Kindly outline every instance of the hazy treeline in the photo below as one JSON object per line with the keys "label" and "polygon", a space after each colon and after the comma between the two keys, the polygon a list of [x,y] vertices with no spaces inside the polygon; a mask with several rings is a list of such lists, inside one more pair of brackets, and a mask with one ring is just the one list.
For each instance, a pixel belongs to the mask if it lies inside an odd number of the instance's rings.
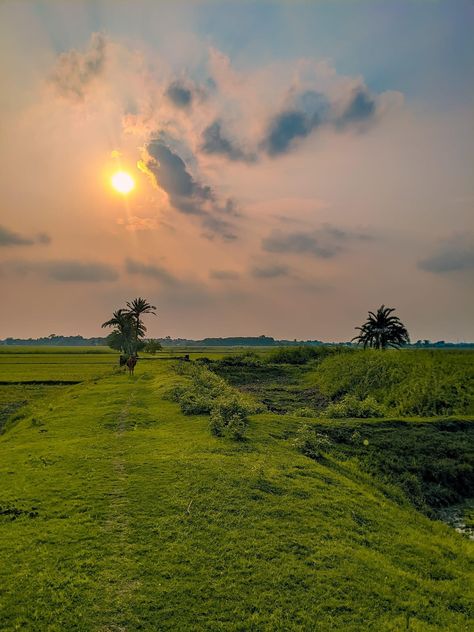
{"label": "hazy treeline", "polygon": [[[156,339],[164,347],[218,347],[243,346],[241,347],[296,346],[340,345],[355,346],[352,342],[325,342],[318,340],[296,340],[276,339],[269,336],[262,335],[251,337],[224,337],[206,338],[199,340],[165,337]],[[80,335],[66,336],[52,334],[44,337],[23,339],[10,337],[0,340],[0,345],[23,345],[40,346],[44,345],[55,346],[107,346],[107,337],[96,337],[86,338]],[[424,348],[474,348],[474,342],[454,342],[422,340],[418,341],[405,347]]]}

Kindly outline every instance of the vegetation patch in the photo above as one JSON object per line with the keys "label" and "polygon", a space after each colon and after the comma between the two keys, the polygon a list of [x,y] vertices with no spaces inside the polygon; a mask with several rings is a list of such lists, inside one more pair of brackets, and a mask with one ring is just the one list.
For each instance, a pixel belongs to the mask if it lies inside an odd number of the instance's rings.
{"label": "vegetation patch", "polygon": [[39,515],[38,511],[36,507],[32,507],[29,509],[20,508],[15,506],[9,505],[4,505],[0,504],[0,518],[4,518],[11,521],[15,520],[21,517],[35,518]]}
{"label": "vegetation patch", "polygon": [[[394,350],[390,351],[366,350],[343,355],[334,355],[323,360],[307,378],[307,383],[319,388],[322,394],[334,402],[342,401],[342,408],[347,407],[347,395],[362,401],[370,397],[372,406],[374,399],[388,415],[416,416],[469,415],[474,413],[474,355],[473,351]],[[332,407],[331,411],[336,412],[341,409]]]}
{"label": "vegetation patch", "polygon": [[471,421],[457,420],[433,421],[398,421],[342,422],[304,424],[297,433],[296,444],[299,451],[312,458],[320,459],[326,455],[343,462],[353,462],[377,479],[399,487],[416,508],[433,515],[433,510],[458,503],[472,496],[474,485],[474,425]]}
{"label": "vegetation patch", "polygon": [[183,363],[178,365],[178,371],[189,378],[187,382],[176,386],[169,394],[169,398],[179,403],[182,412],[186,415],[195,415],[210,414],[210,432],[216,436],[225,436],[237,440],[244,439],[248,424],[248,415],[262,410],[261,406],[232,387],[223,379],[202,365],[188,365]]}

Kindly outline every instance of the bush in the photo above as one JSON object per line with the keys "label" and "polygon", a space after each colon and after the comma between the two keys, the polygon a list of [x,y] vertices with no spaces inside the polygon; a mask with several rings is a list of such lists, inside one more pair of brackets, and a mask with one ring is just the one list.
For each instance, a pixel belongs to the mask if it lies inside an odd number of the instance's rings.
{"label": "bush", "polygon": [[321,416],[328,418],[362,418],[383,417],[385,413],[384,407],[376,401],[373,397],[369,396],[362,400],[353,395],[345,395],[340,401],[329,404]]}
{"label": "bush", "polygon": [[240,353],[231,354],[223,356],[220,360],[215,361],[215,363],[218,367],[221,366],[237,366],[250,367],[261,366],[263,363],[261,357],[253,351],[248,350]]}
{"label": "bush", "polygon": [[149,339],[146,343],[143,349],[144,353],[149,353],[153,355],[158,351],[162,351],[162,346],[160,342],[159,341],[154,339]]}
{"label": "bush", "polygon": [[203,366],[190,365],[182,374],[186,374],[191,378],[189,383],[176,386],[167,394],[168,398],[179,403],[183,414],[188,415],[211,414],[210,429],[215,436],[226,436],[233,439],[240,440],[244,438],[248,423],[248,414],[262,411],[262,406],[239,393],[229,385],[226,381]]}
{"label": "bush", "polygon": [[250,411],[243,399],[238,394],[228,393],[216,400],[211,411],[210,426],[211,433],[217,436],[227,436],[236,440],[243,440],[248,426],[248,420],[247,416]]}
{"label": "bush", "polygon": [[324,453],[330,448],[331,444],[329,437],[325,434],[315,432],[314,428],[307,424],[304,424],[298,429],[294,443],[296,448],[304,455],[317,460],[324,458]]}
{"label": "bush", "polygon": [[293,415],[300,417],[313,418],[317,416],[317,414],[315,410],[311,408],[307,407],[301,407],[297,409],[292,413]]}
{"label": "bush", "polygon": [[182,413],[186,415],[192,415],[209,414],[212,407],[212,401],[208,395],[196,389],[190,389],[184,391],[180,396],[179,401]]}
{"label": "bush", "polygon": [[266,356],[266,361],[270,363],[283,364],[291,364],[300,365],[305,364],[312,360],[321,360],[326,357],[332,355],[351,351],[350,347],[338,346],[307,346],[285,347],[280,347],[270,352]]}

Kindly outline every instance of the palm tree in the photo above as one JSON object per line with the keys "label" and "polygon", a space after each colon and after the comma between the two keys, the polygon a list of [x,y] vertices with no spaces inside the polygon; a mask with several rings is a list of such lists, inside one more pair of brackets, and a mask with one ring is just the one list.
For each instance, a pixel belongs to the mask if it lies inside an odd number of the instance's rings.
{"label": "palm tree", "polygon": [[410,342],[408,331],[404,325],[397,316],[393,316],[390,314],[396,310],[382,305],[376,313],[369,311],[369,316],[366,322],[360,327],[355,328],[361,332],[351,340],[363,345],[365,349],[368,346],[374,348],[383,350],[389,347],[393,347],[397,348],[405,344]]}
{"label": "palm tree", "polygon": [[112,318],[102,324],[102,328],[111,327],[115,327],[108,337],[108,342],[111,347],[123,352],[128,356],[135,355],[135,341],[136,331],[134,319],[128,311],[124,309],[120,309],[113,312]]}
{"label": "palm tree", "polygon": [[152,314],[156,316],[156,307],[152,305],[144,298],[139,297],[127,302],[127,313],[133,317],[135,321],[135,334],[136,340],[137,340],[146,333],[146,328],[141,319],[142,314]]}

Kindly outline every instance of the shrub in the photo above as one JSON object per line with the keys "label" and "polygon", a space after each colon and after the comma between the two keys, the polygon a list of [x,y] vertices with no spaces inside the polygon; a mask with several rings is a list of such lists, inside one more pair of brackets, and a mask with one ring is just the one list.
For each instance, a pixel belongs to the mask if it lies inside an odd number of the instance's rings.
{"label": "shrub", "polygon": [[215,401],[211,411],[210,425],[211,433],[217,436],[221,436],[225,435],[237,440],[243,440],[248,424],[248,420],[247,416],[251,411],[242,397],[235,393],[227,393]]}
{"label": "shrub", "polygon": [[336,354],[351,352],[351,348],[337,345],[331,346],[320,345],[322,346],[307,346],[285,347],[280,347],[270,352],[266,355],[266,361],[270,363],[283,364],[293,364],[300,365],[305,364],[312,360],[321,360],[328,356]]}
{"label": "shrub", "polygon": [[181,411],[186,415],[197,415],[210,413],[212,406],[212,401],[207,394],[195,389],[188,389],[181,393],[179,400]]}
{"label": "shrub", "polygon": [[330,448],[331,442],[329,438],[326,434],[318,433],[308,424],[303,424],[297,431],[294,443],[297,449],[304,455],[317,460],[324,458],[324,452]]}
{"label": "shrub", "polygon": [[191,365],[180,372],[187,375],[190,379],[188,383],[175,386],[167,395],[168,399],[179,402],[182,413],[186,415],[211,414],[210,429],[215,436],[227,436],[233,439],[240,440],[244,438],[248,423],[248,414],[262,411],[262,405],[257,403],[241,394],[233,388],[223,379],[202,365]]}
{"label": "shrub", "polygon": [[149,339],[146,343],[143,349],[144,353],[149,353],[153,355],[158,351],[162,351],[162,346],[160,342],[159,341],[154,339]]}
{"label": "shrub", "polygon": [[293,411],[293,415],[300,417],[304,417],[308,418],[315,417],[317,414],[315,410],[311,408],[307,407],[301,407]]}
{"label": "shrub", "polygon": [[384,407],[376,401],[373,397],[369,396],[362,400],[353,395],[347,394],[340,401],[329,404],[321,416],[328,418],[358,418],[381,417],[385,415]]}
{"label": "shrub", "polygon": [[244,366],[250,367],[261,366],[263,363],[261,357],[253,351],[249,350],[239,353],[231,354],[223,356],[221,359],[214,363],[218,366]]}

